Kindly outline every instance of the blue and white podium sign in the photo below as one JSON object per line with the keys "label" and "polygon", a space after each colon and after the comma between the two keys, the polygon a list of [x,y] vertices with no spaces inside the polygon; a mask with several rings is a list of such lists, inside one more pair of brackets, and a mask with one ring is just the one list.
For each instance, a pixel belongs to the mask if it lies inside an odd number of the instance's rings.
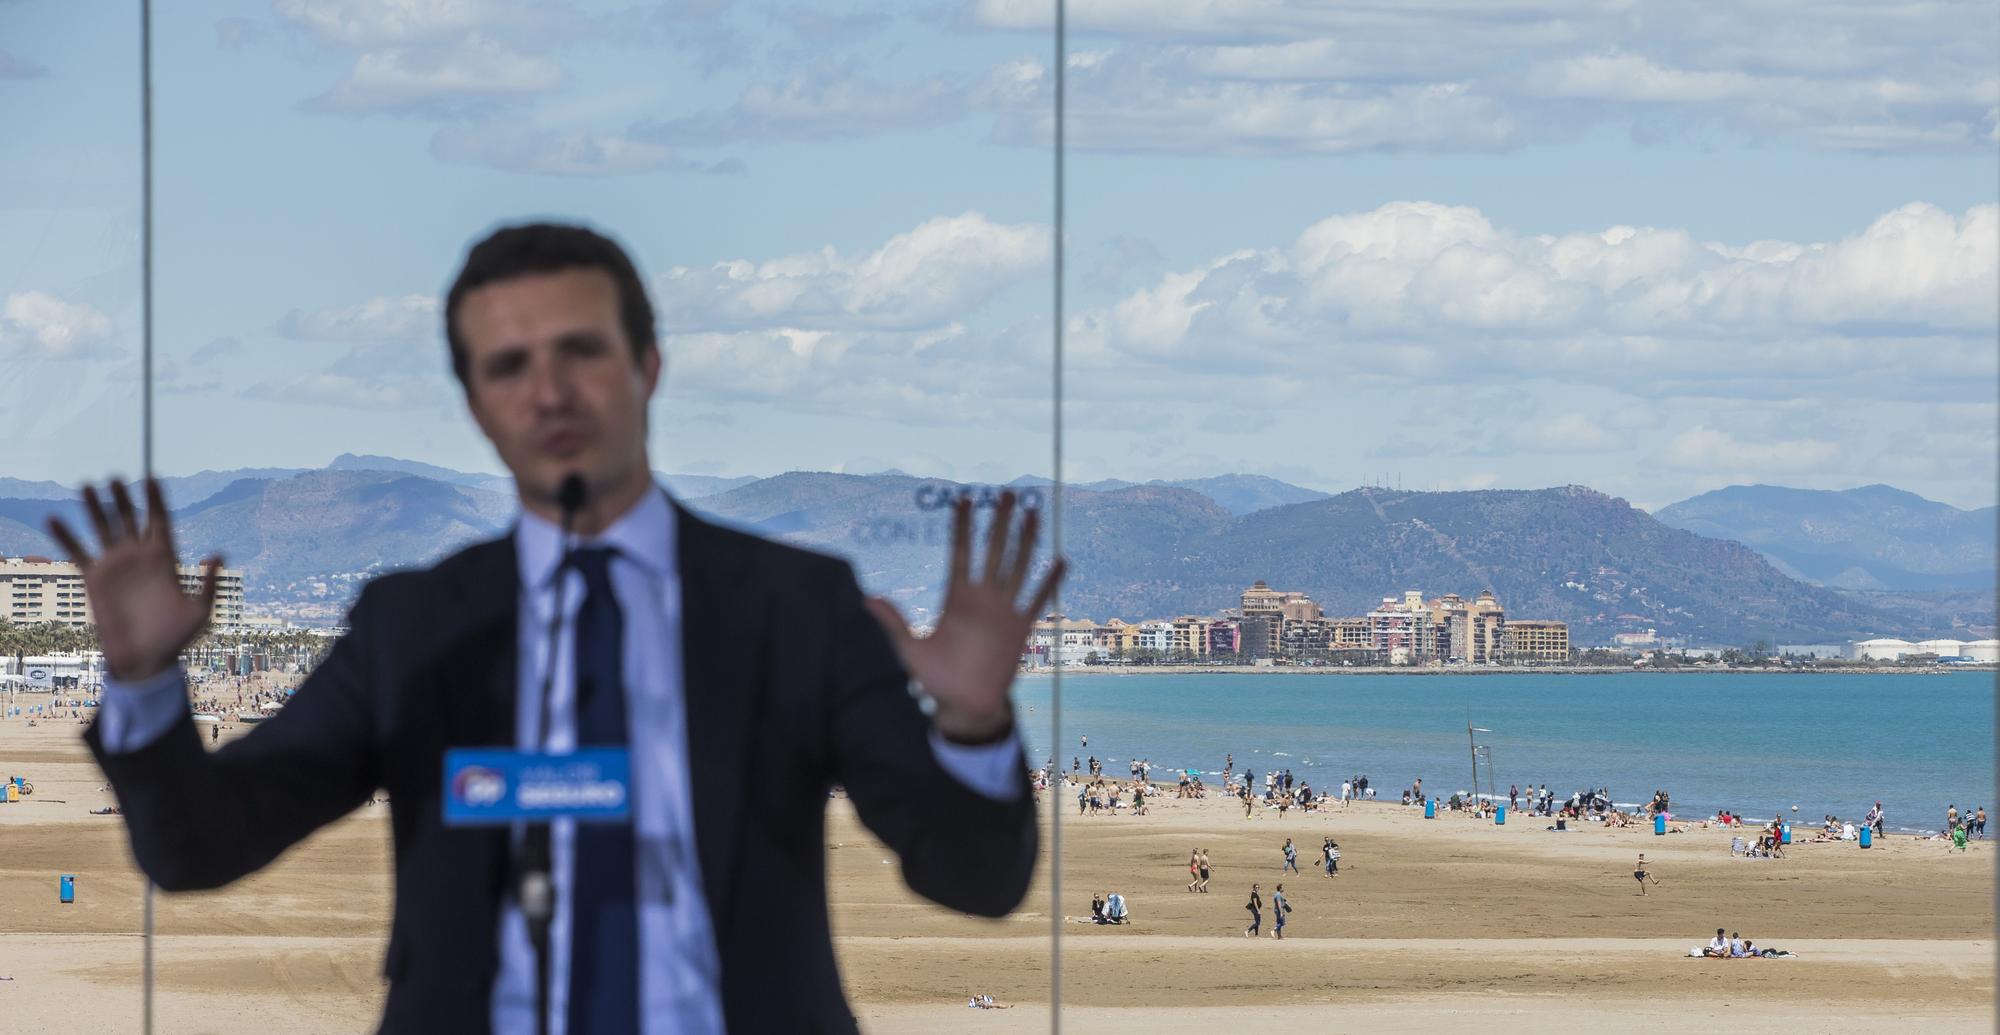
{"label": "blue and white podium sign", "polygon": [[451,748],[445,754],[443,819],[450,826],[500,825],[514,822],[569,818],[584,822],[624,822],[630,818],[630,764],[628,748],[603,747],[556,753],[489,748]]}

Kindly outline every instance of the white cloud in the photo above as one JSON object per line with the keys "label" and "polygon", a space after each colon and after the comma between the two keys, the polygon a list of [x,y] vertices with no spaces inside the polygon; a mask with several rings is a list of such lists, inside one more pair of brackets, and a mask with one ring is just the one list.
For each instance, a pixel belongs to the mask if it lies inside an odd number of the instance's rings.
{"label": "white cloud", "polygon": [[282,335],[299,340],[332,341],[368,344],[387,342],[434,341],[442,336],[440,301],[435,295],[413,293],[401,296],[375,298],[350,306],[307,311],[293,310],[280,320],[277,328]]}
{"label": "white cloud", "polygon": [[[1451,81],[1367,83],[1266,81],[1190,75],[1183,54],[1157,56],[1133,50],[1117,51],[1070,69],[1066,109],[1066,143],[1082,150],[1223,154],[1326,154],[1373,150],[1501,149],[1519,142],[1521,128],[1503,107],[1468,83]],[[994,70],[972,100],[1001,110],[993,138],[1011,144],[1046,146],[1052,138],[1052,73],[1037,61],[1013,61]]]}
{"label": "white cloud", "polygon": [[934,329],[978,308],[996,292],[1047,267],[1051,259],[1051,241],[1046,226],[996,224],[975,211],[956,216],[933,218],[863,254],[843,255],[829,248],[758,262],[735,260],[704,267],[676,267],[654,278],[655,301],[663,326],[678,332],[791,327],[814,329]]}
{"label": "white cloud", "polygon": [[109,316],[92,306],[68,301],[38,289],[8,294],[0,308],[0,355],[25,359],[75,359],[96,358],[108,355],[114,325]]}
{"label": "white cloud", "polygon": [[[1599,232],[1531,235],[1498,228],[1476,209],[1423,202],[1399,202],[1314,222],[1285,247],[1230,252],[1197,268],[1163,275],[1153,285],[1071,318],[1072,355],[1087,366],[1114,367],[1133,357],[1174,365],[1196,356],[1227,356],[1245,370],[1362,370],[1376,376],[1462,380],[1475,370],[1606,383],[1644,382],[1649,389],[1730,393],[1734,382],[1753,379],[1752,391],[1768,392],[1775,379],[1798,383],[1852,377],[1855,391],[1881,391],[1870,376],[1886,369],[1948,391],[1973,391],[1994,374],[1995,280],[2000,274],[2000,205],[1979,205],[1957,216],[1919,203],[1887,213],[1857,235],[1830,242],[1703,243],[1675,229],[1615,227]],[[1662,384],[1669,374],[1691,384]]]}
{"label": "white cloud", "polygon": [[451,45],[389,48],[362,53],[349,75],[326,94],[306,102],[310,110],[337,113],[448,111],[526,98],[551,91],[562,85],[568,74],[552,59],[523,53],[492,37],[475,33]]}
{"label": "white cloud", "polygon": [[1842,448],[1832,441],[1817,439],[1750,441],[1704,424],[1684,430],[1670,439],[1660,456],[1664,463],[1675,468],[1698,471],[1744,471],[1810,473],[1827,468],[1841,458]]}
{"label": "white cloud", "polygon": [[[1340,5],[1308,0],[1099,0],[1070,9],[1069,31],[1110,54],[1092,65],[1072,67],[1077,146],[1211,153],[1319,153],[1364,147],[1485,149],[1569,138],[1593,124],[1714,124],[1755,142],[1780,133],[1831,149],[1978,151],[2000,134],[2000,77],[1993,72],[1989,11],[1977,3],[1779,4],[1696,7],[1567,0]],[[1050,31],[1050,6],[1039,0],[972,0],[962,21],[971,27],[1043,33]],[[1259,119],[1238,120],[1238,110],[1285,113],[1284,129],[1273,138]],[[1038,143],[1046,135],[1016,121],[1002,139]],[[1155,125],[1158,112],[1174,112],[1185,132],[1178,141]]]}
{"label": "white cloud", "polygon": [[514,12],[518,5],[477,0],[273,0],[274,11],[322,41],[354,47],[400,46],[456,37]]}
{"label": "white cloud", "polygon": [[705,145],[755,138],[813,139],[836,138],[926,128],[956,120],[966,114],[965,88],[936,77],[907,82],[881,82],[862,76],[854,66],[820,63],[779,83],[756,83],[746,88],[729,108],[652,121],[639,128],[642,135],[673,145]]}

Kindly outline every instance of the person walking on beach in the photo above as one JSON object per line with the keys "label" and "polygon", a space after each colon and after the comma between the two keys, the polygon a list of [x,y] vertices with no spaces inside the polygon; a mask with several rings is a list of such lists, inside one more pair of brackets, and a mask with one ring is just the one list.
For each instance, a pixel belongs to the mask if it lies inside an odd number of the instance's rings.
{"label": "person walking on beach", "polygon": [[1283,861],[1281,873],[1288,869],[1295,874],[1299,873],[1296,862],[1297,851],[1292,839],[1287,837],[1282,849]]}
{"label": "person walking on beach", "polygon": [[1274,917],[1274,925],[1273,934],[1275,939],[1282,940],[1284,936],[1283,931],[1287,921],[1287,915],[1292,908],[1283,896],[1283,883],[1277,883],[1274,888],[1272,899],[1272,905]]}
{"label": "person walking on beach", "polygon": [[1352,797],[1352,780],[1344,780],[1341,786],[1340,801],[1344,809]]}
{"label": "person walking on beach", "polygon": [[1334,863],[1335,857],[1331,837],[1323,838],[1321,867],[1326,877],[1331,878],[1334,874]]}
{"label": "person walking on beach", "polygon": [[1253,800],[1250,788],[1246,779],[1240,790],[1240,795],[1244,810],[1244,818],[1248,820],[1253,818]]}
{"label": "person walking on beach", "polygon": [[1639,885],[1639,892],[1642,897],[1646,894],[1646,883],[1650,880],[1656,887],[1658,884],[1657,880],[1653,879],[1646,862],[1644,853],[1640,853],[1635,867],[1634,876]]}
{"label": "person walking on beach", "polygon": [[1200,872],[1199,849],[1191,849],[1191,853],[1188,868],[1190,879],[1187,886],[1187,892],[1195,893],[1201,878]]}
{"label": "person walking on beach", "polygon": [[1252,920],[1244,932],[1246,937],[1253,938],[1258,936],[1261,931],[1261,917],[1262,901],[1259,891],[1259,885],[1254,882],[1245,908],[1252,914]]}
{"label": "person walking on beach", "polygon": [[1209,857],[1205,850],[1199,850],[1197,892],[1206,893],[1211,875],[1211,865]]}
{"label": "person walking on beach", "polygon": [[1972,825],[1972,835],[1983,840],[1986,823],[1986,814],[1984,809],[1981,805],[1977,809]]}

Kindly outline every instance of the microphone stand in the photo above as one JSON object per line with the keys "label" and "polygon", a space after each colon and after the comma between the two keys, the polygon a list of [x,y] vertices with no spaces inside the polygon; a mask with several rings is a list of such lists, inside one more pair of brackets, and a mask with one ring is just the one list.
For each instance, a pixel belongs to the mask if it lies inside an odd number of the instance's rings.
{"label": "microphone stand", "polygon": [[[546,821],[526,825],[517,877],[516,896],[526,923],[536,961],[534,1005],[537,1033],[546,1035],[550,1032],[551,934],[553,903],[551,824]],[[584,500],[585,486],[581,477],[571,474],[562,482],[557,496],[562,512],[563,555],[555,574],[553,613],[548,624],[547,651],[539,701],[539,722],[536,728],[537,747],[547,749],[551,696],[564,610],[565,574],[572,561],[572,537],[575,518]]]}

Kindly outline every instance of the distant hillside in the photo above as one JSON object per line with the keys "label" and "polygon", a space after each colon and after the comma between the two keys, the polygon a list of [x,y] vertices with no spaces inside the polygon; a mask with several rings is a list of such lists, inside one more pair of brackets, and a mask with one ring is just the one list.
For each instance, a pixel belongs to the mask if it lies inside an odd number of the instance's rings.
{"label": "distant hillside", "polygon": [[[1187,489],[1207,497],[1233,515],[1242,515],[1276,506],[1327,498],[1330,494],[1294,485],[1262,475],[1227,474],[1200,478],[1172,480],[1153,480],[1141,483],[1117,479],[1105,479],[1093,482],[1070,484],[1066,491],[1112,492],[1141,485]],[[1015,480],[1012,485],[1046,487],[1052,483],[1049,479],[1036,476],[1025,476]]]}
{"label": "distant hillside", "polygon": [[[1062,604],[1071,615],[1131,620],[1226,608],[1255,578],[1310,593],[1332,613],[1359,614],[1406,589],[1466,594],[1492,588],[1514,617],[1568,620],[1579,642],[1606,642],[1614,632],[1645,628],[1703,643],[1849,638],[1893,629],[1918,633],[1950,627],[1933,616],[1894,613],[1792,580],[1745,546],[1669,528],[1624,502],[1581,487],[1546,490],[1424,493],[1370,489],[1236,516],[1193,489],[1140,484],[1104,492],[1073,488],[1065,493],[1064,537],[1074,572]],[[698,508],[766,533],[853,555],[868,582],[919,606],[933,606],[941,577],[944,514],[919,510],[913,494],[928,483],[918,478],[793,473],[699,502]]]}
{"label": "distant hillside", "polygon": [[191,559],[207,551],[221,550],[230,565],[247,570],[246,592],[254,599],[290,599],[309,594],[309,584],[335,575],[369,573],[429,563],[468,543],[504,532],[517,508],[511,497],[422,477],[375,470],[314,471],[281,480],[243,480],[177,514],[177,539]]}
{"label": "distant hillside", "polygon": [[1759,551],[1785,572],[1806,581],[1848,590],[1932,592],[1990,588],[1995,585],[1996,545],[1996,509],[1965,510],[1880,484],[1841,491],[1810,490],[1764,485],[1734,486],[1706,493],[1661,509],[1656,515],[1665,524],[1703,535],[1739,541]]}
{"label": "distant hillside", "polygon": [[[1565,619],[1579,644],[1603,643],[1617,631],[1648,628],[1699,644],[1832,641],[1881,634],[1916,636],[1963,631],[1969,623],[1948,607],[1893,594],[1851,596],[1792,580],[1747,546],[1669,527],[1624,502],[1584,488],[1434,493],[1365,489],[1238,514],[1194,487],[1114,483],[1066,490],[1063,530],[1073,572],[1062,603],[1070,615],[1135,620],[1229,608],[1252,580],[1309,593],[1333,614],[1362,614],[1390,594],[1495,591],[1512,617]],[[369,573],[429,562],[471,541],[501,533],[516,513],[513,495],[410,473],[354,468],[234,481],[178,512],[180,542],[188,559],[218,549],[247,573],[252,603],[344,600]],[[850,557],[868,589],[895,597],[920,621],[936,606],[944,576],[951,496],[961,485],[897,473],[866,476],[793,471],[687,500],[690,506],[726,523]],[[53,553],[40,528],[51,509],[77,519],[72,501],[0,499],[0,552]],[[1029,484],[1022,491],[1046,499],[1046,489]]]}

